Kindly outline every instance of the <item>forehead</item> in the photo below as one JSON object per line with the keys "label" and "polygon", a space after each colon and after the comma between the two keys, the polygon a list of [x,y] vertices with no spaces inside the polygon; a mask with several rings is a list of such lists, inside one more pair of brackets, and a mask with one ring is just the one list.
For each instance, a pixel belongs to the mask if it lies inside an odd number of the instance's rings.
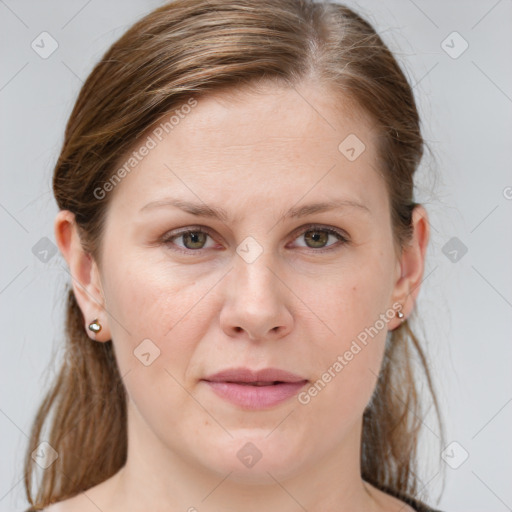
{"label": "forehead", "polygon": [[229,210],[223,203],[227,200],[243,209],[244,205],[257,204],[271,208],[282,208],[282,202],[296,203],[302,198],[323,200],[332,198],[337,191],[345,197],[370,204],[386,200],[382,197],[384,185],[376,161],[376,133],[371,121],[352,103],[312,85],[286,88],[270,85],[254,90],[223,91],[198,98],[194,107],[180,110],[180,105],[165,116],[148,131],[134,147],[134,152],[146,145],[151,147],[116,188],[115,195],[123,196],[125,207],[142,208],[146,203],[169,195],[215,203]]}

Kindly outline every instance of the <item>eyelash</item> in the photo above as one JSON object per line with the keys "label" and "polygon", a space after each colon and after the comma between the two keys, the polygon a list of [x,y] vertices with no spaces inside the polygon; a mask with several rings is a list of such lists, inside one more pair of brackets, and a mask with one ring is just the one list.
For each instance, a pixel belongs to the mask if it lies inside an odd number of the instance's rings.
{"label": "eyelash", "polygon": [[[323,231],[336,236],[339,240],[340,244],[333,244],[327,247],[317,249],[309,247],[305,247],[306,250],[316,253],[322,253],[338,249],[342,246],[348,244],[349,240],[342,231],[332,227],[312,224],[305,227],[308,229],[302,230],[293,240],[301,236],[310,231]],[[209,230],[202,227],[201,225],[197,227],[192,227],[176,233],[165,234],[161,241],[164,244],[168,245],[174,251],[189,255],[192,253],[199,253],[199,254],[208,249],[183,249],[176,245],[171,241],[185,234],[192,233],[203,233],[209,236],[213,239],[213,237]]]}

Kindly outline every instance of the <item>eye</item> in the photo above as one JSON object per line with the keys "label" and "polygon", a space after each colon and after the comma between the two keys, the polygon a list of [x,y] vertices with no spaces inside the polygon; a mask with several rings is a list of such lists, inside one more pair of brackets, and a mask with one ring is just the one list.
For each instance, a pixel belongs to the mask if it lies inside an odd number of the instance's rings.
{"label": "eye", "polygon": [[[330,247],[348,243],[349,241],[342,231],[332,227],[317,225],[309,225],[307,230],[303,230],[293,239],[295,240],[303,236],[306,244],[298,247],[305,247],[316,250],[313,252],[321,252],[329,250],[334,250]],[[199,252],[203,249],[212,248],[205,245],[207,241],[208,237],[213,240],[208,230],[201,227],[195,227],[183,230],[177,233],[175,232],[164,236],[161,242],[167,245],[173,250],[184,253]],[[334,237],[338,239],[341,244],[334,244],[326,245],[330,237]],[[181,240],[183,245],[176,244],[175,240]]]}
{"label": "eye", "polygon": [[321,252],[324,250],[331,250],[332,245],[339,245],[341,244],[334,244],[326,245],[330,237],[334,237],[338,239],[342,245],[348,243],[349,241],[342,231],[332,227],[317,225],[309,226],[307,230],[302,232],[297,238],[298,239],[302,236],[306,242],[306,246],[302,245],[301,247],[305,247],[313,249],[320,249],[314,252]]}
{"label": "eye", "polygon": [[[179,252],[195,251],[195,252],[208,247],[205,247],[206,240],[210,236],[208,232],[202,228],[198,227],[198,228],[183,230],[183,231],[165,236],[162,242],[169,245],[177,245]],[[178,245],[173,241],[176,239],[183,241],[183,246]]]}

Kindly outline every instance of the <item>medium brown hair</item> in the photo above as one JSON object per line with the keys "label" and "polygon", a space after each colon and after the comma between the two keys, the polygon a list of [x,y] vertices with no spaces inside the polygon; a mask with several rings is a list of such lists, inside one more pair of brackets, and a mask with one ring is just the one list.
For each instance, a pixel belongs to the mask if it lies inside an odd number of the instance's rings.
{"label": "medium brown hair", "polygon": [[[269,81],[290,88],[312,78],[319,87],[357,104],[373,122],[378,135],[379,170],[384,177],[390,201],[390,214],[395,245],[400,251],[411,239],[413,202],[413,176],[422,158],[424,143],[412,90],[394,57],[372,27],[352,10],[340,4],[305,0],[176,0],[155,10],[133,25],[105,54],[84,83],[66,127],[64,143],[54,171],[53,188],[58,207],[74,213],[84,247],[99,263],[104,219],[111,193],[99,200],[94,191],[110,180],[120,160],[160,118],[188,101],[222,89],[235,91]],[[81,493],[109,478],[125,464],[127,453],[126,394],[110,342],[93,343],[84,330],[84,318],[70,286],[67,295],[65,355],[56,379],[39,408],[31,432],[24,470],[27,498],[36,510]],[[424,353],[407,320],[388,334],[382,369],[373,395],[364,413],[361,454],[362,479],[397,497],[418,495],[417,448],[423,413],[413,357],[417,357],[437,414],[441,438],[443,429],[439,408]],[[41,441],[45,421],[51,422],[46,440],[58,453],[58,458],[43,473],[36,495],[32,497],[32,481],[35,464],[31,455]]]}

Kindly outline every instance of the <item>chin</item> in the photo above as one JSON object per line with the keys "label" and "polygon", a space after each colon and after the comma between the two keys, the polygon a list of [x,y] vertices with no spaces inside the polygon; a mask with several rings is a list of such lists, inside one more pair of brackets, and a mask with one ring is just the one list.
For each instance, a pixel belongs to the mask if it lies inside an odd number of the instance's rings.
{"label": "chin", "polygon": [[280,481],[289,479],[295,474],[299,473],[301,467],[304,463],[304,443],[276,431],[269,434],[269,430],[261,431],[255,431],[251,430],[251,434],[245,431],[240,435],[233,434],[233,438],[231,438],[217,448],[213,447],[208,451],[211,456],[210,465],[211,469],[225,477],[230,472],[229,481],[250,485],[267,485],[271,483],[275,484],[274,478]]}

